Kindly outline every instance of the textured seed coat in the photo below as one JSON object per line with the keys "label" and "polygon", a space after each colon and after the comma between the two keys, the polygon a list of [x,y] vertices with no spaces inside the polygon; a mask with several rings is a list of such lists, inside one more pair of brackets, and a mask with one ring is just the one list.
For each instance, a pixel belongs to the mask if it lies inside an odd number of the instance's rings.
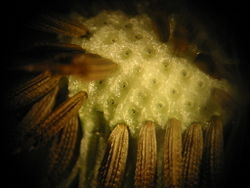
{"label": "textured seed coat", "polygon": [[98,80],[103,79],[110,75],[110,74],[116,70],[117,66],[117,64],[108,59],[102,57],[98,55],[94,54],[86,53],[88,54],[83,54],[79,56],[74,56],[76,57],[72,59],[72,63],[73,65],[81,67],[82,68],[77,70],[80,71],[75,73],[83,76],[82,77],[88,80]]}
{"label": "textured seed coat", "polygon": [[36,103],[34,104],[30,110],[25,116],[20,123],[19,126],[24,131],[28,131],[32,129],[36,129],[36,127],[39,124],[51,113],[54,106],[56,97],[58,92],[59,87],[57,85],[56,87],[40,100]]}
{"label": "textured seed coat", "polygon": [[11,104],[10,104],[12,108],[16,109],[26,105],[30,104],[35,101],[44,96],[48,93],[54,88],[58,85],[58,83],[61,78],[60,76],[51,76],[51,73],[46,71],[46,72],[43,73],[39,75],[33,79],[27,82],[18,88],[15,92],[12,97]]}
{"label": "textured seed coat", "polygon": [[157,154],[157,144],[156,139],[155,124],[149,121],[145,123],[145,124],[141,129],[139,135],[137,150],[136,169],[135,174],[135,187],[141,188],[152,187],[154,186],[156,172]]}
{"label": "textured seed coat", "polygon": [[166,130],[164,144],[164,148],[163,169],[163,175],[164,187],[169,188],[169,187],[176,188],[180,188],[182,184],[181,180],[182,166],[182,143],[181,132],[182,134],[181,124],[178,120],[174,119],[170,119],[168,123]]}
{"label": "textured seed coat", "polygon": [[[63,75],[76,75],[85,80],[101,80],[106,78],[107,77],[116,70],[117,66],[117,64],[116,64],[110,60],[94,54],[75,53],[58,53],[54,58],[42,61],[42,62],[27,64],[18,67],[18,69],[30,72],[40,71],[44,71],[48,70],[56,74]],[[67,64],[62,62],[67,61]]]}
{"label": "textured seed coat", "polygon": [[77,116],[75,116],[68,122],[67,122],[65,126],[60,133],[53,141],[49,156],[49,166],[48,173],[49,177],[53,183],[57,183],[64,178],[65,175],[67,175],[67,171],[70,166],[69,166],[73,156],[75,150],[77,138],[78,129],[79,127],[78,120]]}
{"label": "textured seed coat", "polygon": [[204,143],[204,147],[203,169],[202,183],[203,183],[205,187],[214,187],[218,186],[218,181],[222,171],[223,159],[223,129],[223,125],[221,119],[217,116],[212,116],[210,124],[205,131]]}
{"label": "textured seed coat", "polygon": [[107,146],[105,155],[100,168],[98,178],[99,178],[100,186],[102,187],[109,188],[113,188],[120,187],[124,173],[127,159],[128,151],[129,139],[129,135],[127,126],[123,124],[118,124],[114,130],[112,132],[108,140],[108,146]]}
{"label": "textured seed coat", "polygon": [[76,37],[80,37],[84,36],[88,34],[88,30],[83,24],[79,23],[75,23],[71,20],[68,20],[64,18],[58,16],[49,15],[51,16],[41,16],[40,20],[41,21],[33,26],[34,28],[42,31],[51,33],[60,34],[67,36]]}
{"label": "textured seed coat", "polygon": [[44,140],[48,140],[53,136],[58,133],[73,116],[75,116],[82,105],[84,101],[87,97],[87,94],[84,92],[80,92],[68,99],[57,108],[40,126],[41,128],[40,133],[42,137]]}
{"label": "textured seed coat", "polygon": [[183,138],[183,183],[184,187],[188,187],[189,188],[194,187],[198,187],[199,182],[200,168],[202,158],[203,148],[203,138],[201,126],[197,123],[192,123],[194,124],[190,125],[184,133]]}
{"label": "textured seed coat", "polygon": [[85,92],[80,92],[68,99],[63,103],[48,116],[43,122],[38,125],[38,129],[37,129],[33,131],[31,136],[25,143],[25,147],[30,149],[34,149],[34,148],[46,143],[54,136],[60,132],[70,120],[71,118],[75,116],[82,105],[83,101],[86,99],[87,95]]}

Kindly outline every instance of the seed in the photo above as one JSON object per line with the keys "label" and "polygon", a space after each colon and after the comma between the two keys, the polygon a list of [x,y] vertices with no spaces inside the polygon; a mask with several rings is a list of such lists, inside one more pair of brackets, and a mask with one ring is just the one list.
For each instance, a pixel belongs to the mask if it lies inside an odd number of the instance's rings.
{"label": "seed", "polygon": [[84,54],[60,53],[62,54],[57,54],[54,58],[45,60],[41,62],[34,63],[22,65],[20,67],[16,67],[20,70],[22,70],[30,72],[41,71],[46,71],[48,70],[56,74],[61,75],[76,75],[85,80],[100,80],[104,79],[116,70],[117,66],[118,65],[114,63],[110,60],[94,54]]}
{"label": "seed", "polygon": [[164,144],[164,148],[163,169],[163,175],[164,187],[173,187],[177,188],[181,187],[182,183],[181,181],[182,163],[182,143],[181,134],[182,130],[181,129],[181,122],[175,119],[171,119],[168,123],[166,130]]}
{"label": "seed", "polygon": [[128,130],[127,126],[123,124],[118,124],[112,132],[108,140],[108,145],[106,149],[105,155],[102,162],[98,177],[99,178],[100,186],[103,187],[111,188],[120,187],[123,177],[126,165],[127,158],[128,152],[129,137]]}
{"label": "seed", "polygon": [[54,88],[55,88],[61,78],[60,76],[51,76],[51,73],[46,71],[33,79],[27,82],[18,88],[11,97],[13,99],[10,101],[10,105],[12,109],[16,109],[29,104],[39,99],[47,94]]}
{"label": "seed", "polygon": [[183,183],[184,187],[190,188],[193,187],[197,187],[199,182],[200,168],[202,158],[203,148],[203,138],[201,126],[197,123],[192,123],[194,124],[190,125],[184,133],[183,138],[183,153],[182,151],[183,157],[183,174],[182,172],[183,178]]}
{"label": "seed", "polygon": [[35,103],[22,120],[18,126],[17,133],[19,135],[17,139],[17,147],[13,153],[17,153],[21,151],[26,148],[26,140],[32,138],[32,134],[33,132],[38,130],[39,129],[39,125],[51,112],[54,106],[56,97],[58,92],[58,86],[57,86],[44,97],[39,101]]}
{"label": "seed", "polygon": [[50,138],[59,132],[72,117],[77,114],[78,111],[82,105],[84,101],[87,97],[87,94],[84,92],[80,92],[68,99],[64,102],[53,112],[52,113],[40,126],[41,128],[41,136],[46,140]]}
{"label": "seed", "polygon": [[34,130],[31,135],[25,143],[24,148],[33,149],[42,145],[46,143],[54,136],[64,128],[69,120],[74,116],[75,116],[82,105],[83,101],[86,99],[87,95],[85,92],[80,92],[68,99],[64,102],[47,117],[43,122],[38,125],[38,129]]}
{"label": "seed", "polygon": [[78,120],[77,116],[74,116],[66,125],[61,131],[59,135],[53,140],[52,146],[50,149],[49,157],[49,161],[48,176],[52,183],[54,184],[58,184],[69,172],[70,164],[72,163],[71,159],[72,160],[76,147],[78,128],[79,130]]}
{"label": "seed", "polygon": [[101,80],[105,78],[115,71],[117,67],[117,64],[108,59],[95,54],[82,54],[84,55],[76,56],[76,57],[72,59],[72,64],[76,65],[78,69],[74,69],[77,71],[75,73],[80,75],[81,76],[85,79],[90,80]]}
{"label": "seed", "polygon": [[202,171],[203,171],[202,179],[202,183],[203,183],[205,187],[217,187],[219,182],[218,181],[222,172],[223,158],[223,152],[224,154],[223,147],[223,125],[221,119],[217,116],[212,116],[210,124],[205,131],[204,142],[204,152],[203,163],[203,167]]}
{"label": "seed", "polygon": [[55,103],[56,96],[58,92],[58,86],[55,87],[57,88],[55,88],[51,91],[39,101],[33,105],[29,112],[26,115],[22,120],[19,125],[19,128],[24,129],[22,130],[28,131],[32,129],[35,129],[38,124],[40,123],[51,113]]}
{"label": "seed", "polygon": [[136,169],[135,174],[135,187],[141,187],[139,188],[146,187],[153,187],[154,185],[156,172],[157,154],[157,147],[156,138],[155,125],[152,121],[147,121],[144,126],[140,130],[138,143],[137,150]]}
{"label": "seed", "polygon": [[57,34],[61,34],[66,36],[77,37],[81,37],[87,35],[89,32],[87,28],[81,23],[75,23],[71,20],[64,18],[63,18],[58,15],[49,15],[47,16],[42,16],[41,15],[40,20],[38,20],[36,24],[32,25],[33,28],[42,31]]}

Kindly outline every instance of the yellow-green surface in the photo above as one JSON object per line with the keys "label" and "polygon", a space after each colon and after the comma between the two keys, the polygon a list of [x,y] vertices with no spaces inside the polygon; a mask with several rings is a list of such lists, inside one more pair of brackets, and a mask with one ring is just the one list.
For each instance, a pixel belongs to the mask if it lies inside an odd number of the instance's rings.
{"label": "yellow-green surface", "polygon": [[169,118],[176,118],[182,121],[184,128],[194,121],[205,122],[214,114],[221,115],[220,109],[215,107],[206,108],[209,103],[211,88],[220,88],[231,93],[229,84],[224,80],[217,80],[210,77],[195,67],[192,62],[193,58],[187,58],[177,57],[172,55],[171,46],[160,42],[152,28],[152,24],[150,18],[144,15],[131,18],[120,12],[103,12],[95,17],[88,20],[83,21],[93,35],[89,39],[75,40],[71,42],[79,44],[90,53],[94,53],[110,59],[119,65],[119,69],[108,79],[101,81],[84,82],[72,76],[69,79],[69,89],[71,95],[81,90],[87,91],[89,97],[87,102],[80,111],[80,116],[86,127],[93,118],[93,112],[99,111],[104,113],[104,117],[111,127],[121,122],[126,123],[133,134],[141,125],[145,120],[151,120],[155,122],[160,126],[164,126]]}
{"label": "yellow-green surface", "polygon": [[221,109],[218,105],[213,105],[210,96],[212,88],[219,88],[231,94],[233,92],[229,83],[225,80],[220,80],[214,79],[201,71],[193,65],[193,57],[178,57],[173,55],[171,47],[171,43],[162,43],[158,40],[157,36],[152,28],[152,23],[149,17],[142,15],[135,17],[129,17],[120,12],[103,12],[90,19],[86,19],[78,15],[73,15],[74,19],[78,19],[87,26],[91,34],[90,38],[76,39],[72,39],[72,43],[81,45],[87,52],[96,54],[109,59],[118,64],[118,70],[105,80],[86,82],[73,76],[69,76],[69,95],[71,96],[82,90],[88,92],[88,99],[82,107],[79,112],[83,133],[80,150],[80,155],[77,163],[70,176],[62,185],[66,187],[79,172],[79,187],[96,187],[96,178],[105,149],[107,137],[116,124],[120,123],[124,123],[129,126],[130,137],[136,137],[143,122],[147,120],[151,120],[155,122],[158,128],[163,129],[170,118],[175,118],[181,121],[183,130],[193,122],[200,122],[205,125],[212,115],[220,115],[223,113]]}

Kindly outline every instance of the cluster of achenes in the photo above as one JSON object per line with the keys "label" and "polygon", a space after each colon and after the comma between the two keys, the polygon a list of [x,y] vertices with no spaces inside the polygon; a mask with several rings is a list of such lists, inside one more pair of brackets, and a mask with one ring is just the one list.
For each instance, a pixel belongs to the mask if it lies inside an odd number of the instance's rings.
{"label": "cluster of achenes", "polygon": [[[20,105],[22,101],[40,101],[34,104],[31,110],[24,118],[21,124],[23,134],[32,133],[29,139],[24,141],[24,149],[52,139],[55,140],[51,149],[49,174],[51,179],[58,184],[58,179],[62,179],[65,175],[65,171],[71,175],[61,185],[66,187],[79,175],[79,187],[118,187],[122,185],[129,187],[133,186],[138,187],[191,187],[200,185],[213,186],[218,182],[218,177],[221,172],[221,164],[223,160],[223,126],[230,118],[232,98],[235,92],[232,85],[223,77],[223,61],[216,50],[205,51],[194,41],[185,25],[178,24],[178,16],[164,16],[152,19],[146,15],[139,15],[135,17],[130,17],[121,12],[111,12],[105,11],[92,18],[86,19],[76,14],[71,15],[73,22],[48,16],[42,18],[42,23],[35,25],[39,29],[59,34],[60,43],[41,43],[40,47],[49,47],[64,52],[39,64],[24,65],[23,70],[49,70],[29,82],[16,92],[15,105]],[[59,107],[53,107],[56,100],[59,81],[63,75],[67,77],[68,83],[69,98]],[[80,149],[76,148],[78,125],[77,115],[79,115],[82,134]],[[73,155],[73,150],[81,150],[79,155],[72,171],[68,167]],[[68,63],[57,64],[62,60],[68,59]],[[166,42],[162,42],[163,34]]]}

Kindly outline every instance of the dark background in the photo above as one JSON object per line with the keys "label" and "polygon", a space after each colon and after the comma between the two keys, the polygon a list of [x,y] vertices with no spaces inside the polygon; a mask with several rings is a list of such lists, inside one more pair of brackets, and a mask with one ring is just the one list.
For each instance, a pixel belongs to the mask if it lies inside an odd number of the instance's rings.
{"label": "dark background", "polygon": [[[228,1],[224,0],[220,1],[211,0],[207,1],[192,0],[148,0],[154,2],[153,4],[160,4],[160,7],[168,9],[179,9],[186,7],[193,12],[195,12],[199,15],[204,17],[212,22],[215,26],[215,30],[222,40],[227,43],[227,45],[233,46],[235,54],[230,55],[236,56],[240,63],[240,68],[244,78],[247,78],[249,73],[248,63],[249,55],[249,47],[250,39],[249,32],[250,19],[247,1],[242,0],[234,1]],[[38,0],[30,1],[26,0],[18,1],[2,1],[5,3],[1,3],[1,16],[2,46],[4,50],[3,56],[7,58],[7,61],[2,62],[2,65],[6,65],[11,58],[10,55],[13,55],[13,51],[25,42],[24,38],[27,37],[23,31],[23,26],[40,14],[45,12],[52,11],[67,12],[72,8],[77,8],[87,12],[90,11],[95,3],[105,8],[118,7],[127,10],[133,9],[133,0],[124,1],[120,0],[115,1],[113,0],[61,0]],[[139,0],[143,3],[148,1]]]}
{"label": "dark background", "polygon": [[[219,1],[197,1],[170,1],[160,1],[162,7],[167,6],[178,8],[184,5],[193,11],[210,20],[215,26],[218,34],[228,47],[233,49],[232,57],[238,59],[240,73],[242,77],[242,86],[244,90],[247,103],[242,107],[242,111],[245,115],[241,120],[242,124],[250,126],[248,115],[249,107],[249,87],[248,81],[250,72],[249,65],[249,54],[250,34],[249,25],[250,27],[248,4],[244,0],[232,1],[227,0]],[[60,0],[51,1],[39,0],[29,1],[25,0],[15,1],[10,0],[8,1],[1,1],[1,29],[2,33],[1,37],[2,51],[3,58],[1,62],[1,79],[2,93],[9,87],[8,83],[11,78],[16,79],[15,75],[11,75],[6,69],[15,55],[16,51],[25,41],[28,36],[23,26],[38,15],[44,12],[51,11],[68,12],[70,7],[74,4],[78,6],[80,5],[82,10],[89,10],[93,1],[67,0],[66,1]],[[250,136],[248,128],[240,131],[238,141],[234,143],[238,149],[233,156],[233,161],[229,169],[226,181],[228,186],[237,187],[250,185],[249,167],[250,161],[248,153],[250,145],[249,141]],[[2,161],[4,177],[7,183],[6,187],[21,187],[34,186],[37,180],[35,167],[29,166],[27,162],[22,164],[15,162],[5,151],[6,157]],[[125,9],[133,4],[128,5],[120,0],[115,3],[111,1],[99,1],[102,6],[112,7],[119,6]],[[8,146],[5,136],[5,125],[4,120],[11,118],[11,114],[2,113],[2,128],[3,148]],[[6,112],[2,104],[1,110]],[[130,0],[126,2],[134,2]]]}

